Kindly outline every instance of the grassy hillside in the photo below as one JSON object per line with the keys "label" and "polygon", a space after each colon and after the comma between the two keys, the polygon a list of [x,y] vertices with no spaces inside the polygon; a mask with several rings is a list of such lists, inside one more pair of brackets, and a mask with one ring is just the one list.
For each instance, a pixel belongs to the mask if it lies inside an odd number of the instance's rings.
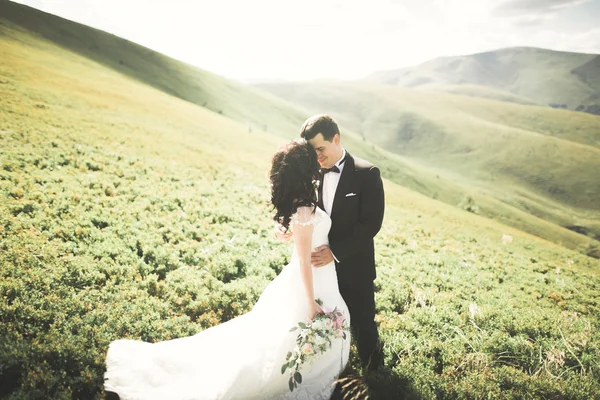
{"label": "grassy hillside", "polygon": [[[271,156],[283,138],[257,129],[249,133],[247,125],[164,92],[14,26],[0,17],[0,145],[0,338],[0,397],[10,399],[101,399],[104,358],[109,341],[124,337],[154,341],[189,335],[250,310],[263,288],[285,266],[292,248],[273,239],[266,174]],[[600,262],[506,226],[444,204],[385,180],[387,214],[376,244],[378,249],[377,318],[385,344],[386,372],[367,381],[372,399],[522,398],[526,397],[584,399],[599,397],[600,305],[597,298]],[[394,157],[371,145],[363,145],[371,159],[380,156],[386,169],[393,173]],[[347,147],[354,150],[352,134]]]}
{"label": "grassy hillside", "polygon": [[490,99],[527,105],[536,105],[533,101],[513,94],[509,92],[484,86],[468,84],[463,84],[459,85],[437,85],[429,87],[425,90],[446,92],[460,95]]}
{"label": "grassy hillside", "polygon": [[29,7],[4,0],[0,0],[0,13],[11,28],[3,34],[12,36],[14,32],[26,32],[33,33],[75,54],[105,66],[130,78],[151,86],[159,90],[227,116],[246,124],[248,130],[267,130],[289,136],[297,131],[298,121],[302,122],[304,115],[295,108],[285,104],[266,93],[224,78],[212,73],[179,61],[134,43],[96,29],[45,13]]}
{"label": "grassy hillside", "polygon": [[[510,48],[470,55],[438,58],[414,67],[375,73],[364,79],[367,82],[410,87],[457,85],[477,85],[507,92],[545,106],[552,104],[563,106],[572,110],[599,105],[600,86],[597,77],[599,73],[597,55],[554,51],[543,49],[522,47],[524,48]],[[483,93],[479,92],[484,97],[488,97]]]}
{"label": "grassy hillside", "polygon": [[[265,84],[260,87],[309,109],[331,112],[344,125],[380,146],[431,169],[438,170],[441,177],[480,194],[484,194],[534,216],[564,227],[581,226],[584,231],[600,238],[598,229],[600,186],[596,171],[600,170],[600,118],[592,115],[529,105],[524,105],[438,92],[434,90],[419,90],[378,85],[339,83],[320,84]],[[485,215],[500,217],[496,205],[490,208],[485,207]],[[534,231],[521,225],[515,225],[530,232]],[[507,218],[517,221],[522,218]]]}

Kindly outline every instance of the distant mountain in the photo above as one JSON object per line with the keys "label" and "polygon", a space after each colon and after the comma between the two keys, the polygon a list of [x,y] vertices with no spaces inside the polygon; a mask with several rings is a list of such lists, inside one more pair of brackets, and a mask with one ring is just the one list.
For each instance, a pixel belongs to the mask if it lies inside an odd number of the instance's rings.
{"label": "distant mountain", "polygon": [[599,114],[600,102],[600,55],[556,51],[537,48],[518,47],[462,56],[437,58],[414,67],[373,73],[362,81],[366,82],[415,88],[472,85],[490,88],[512,94],[539,104]]}

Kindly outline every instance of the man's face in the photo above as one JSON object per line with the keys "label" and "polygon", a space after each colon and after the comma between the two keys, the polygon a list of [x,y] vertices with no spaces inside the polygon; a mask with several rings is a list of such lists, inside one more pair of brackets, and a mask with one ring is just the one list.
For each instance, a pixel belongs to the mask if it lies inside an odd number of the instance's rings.
{"label": "man's face", "polygon": [[340,143],[340,137],[337,133],[330,142],[324,139],[323,135],[320,133],[313,138],[307,141],[316,151],[319,163],[322,168],[330,168],[334,166],[337,161],[341,158],[343,152]]}

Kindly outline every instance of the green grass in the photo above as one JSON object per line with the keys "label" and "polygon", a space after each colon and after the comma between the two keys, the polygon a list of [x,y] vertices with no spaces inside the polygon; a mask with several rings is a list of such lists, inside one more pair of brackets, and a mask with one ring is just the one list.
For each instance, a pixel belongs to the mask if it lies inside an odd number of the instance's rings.
{"label": "green grass", "polygon": [[[123,337],[156,341],[189,335],[249,311],[265,286],[286,264],[292,248],[273,239],[267,176],[270,159],[283,137],[259,130],[248,131],[248,125],[173,96],[0,20],[0,145],[0,361],[0,398],[101,399],[105,352],[110,341]],[[421,398],[557,398],[588,399],[600,396],[600,307],[597,297],[600,261],[430,198],[393,183],[423,170],[417,163],[381,150],[351,133],[343,138],[350,152],[362,154],[381,165],[385,175],[386,213],[383,229],[377,237],[377,320],[385,343],[386,369],[383,374],[366,380],[373,399]],[[424,183],[434,185],[435,175],[425,175]]]}

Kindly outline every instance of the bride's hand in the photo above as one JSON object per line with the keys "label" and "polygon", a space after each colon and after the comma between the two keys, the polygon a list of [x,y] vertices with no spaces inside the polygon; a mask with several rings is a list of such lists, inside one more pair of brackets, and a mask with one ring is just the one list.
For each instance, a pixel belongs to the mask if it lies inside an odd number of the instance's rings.
{"label": "bride's hand", "polygon": [[309,318],[312,319],[318,314],[323,313],[325,313],[324,312],[321,306],[314,301],[309,306]]}
{"label": "bride's hand", "polygon": [[274,233],[277,239],[282,242],[285,243],[289,242],[291,240],[293,233],[289,231],[288,231],[280,224],[275,224],[274,229]]}

